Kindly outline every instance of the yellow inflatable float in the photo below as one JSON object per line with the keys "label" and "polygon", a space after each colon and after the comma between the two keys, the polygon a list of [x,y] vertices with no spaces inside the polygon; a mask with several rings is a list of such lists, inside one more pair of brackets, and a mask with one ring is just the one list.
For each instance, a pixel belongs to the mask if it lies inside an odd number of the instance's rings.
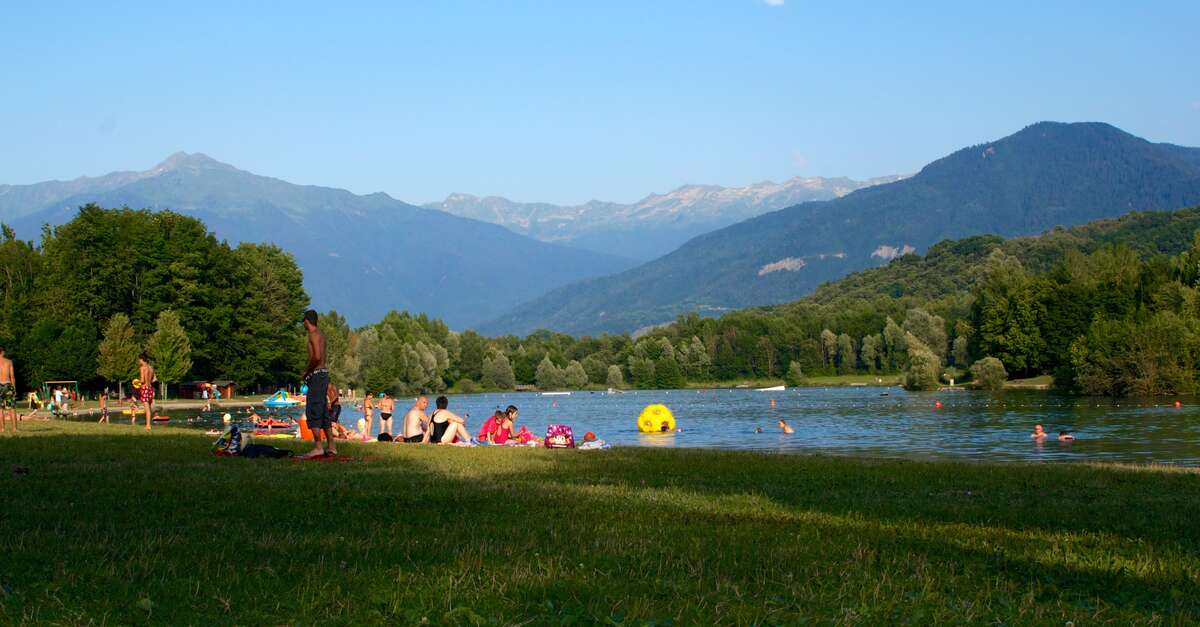
{"label": "yellow inflatable float", "polygon": [[637,420],[637,425],[640,432],[647,433],[656,433],[673,432],[675,429],[675,420],[671,411],[665,405],[659,404],[652,404],[645,407],[640,414]]}

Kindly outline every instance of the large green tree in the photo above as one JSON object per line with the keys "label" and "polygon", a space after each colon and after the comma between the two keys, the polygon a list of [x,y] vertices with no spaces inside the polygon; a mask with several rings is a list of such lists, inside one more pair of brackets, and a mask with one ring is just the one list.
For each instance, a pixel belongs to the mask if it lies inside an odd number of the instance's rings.
{"label": "large green tree", "polygon": [[121,312],[111,316],[104,328],[103,340],[99,344],[97,374],[109,381],[118,383],[119,390],[124,382],[134,379],[138,372],[138,356],[140,352],[129,317]]}
{"label": "large green tree", "polygon": [[173,310],[165,310],[160,313],[156,322],[156,329],[147,342],[147,352],[154,365],[156,376],[161,385],[161,396],[166,399],[167,384],[181,382],[191,371],[192,366],[190,341],[180,322],[180,318]]}

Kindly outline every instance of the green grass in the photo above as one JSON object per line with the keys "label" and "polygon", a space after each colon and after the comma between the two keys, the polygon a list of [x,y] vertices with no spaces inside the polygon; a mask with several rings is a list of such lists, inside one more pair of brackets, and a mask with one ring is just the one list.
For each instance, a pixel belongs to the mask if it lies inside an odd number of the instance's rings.
{"label": "green grass", "polygon": [[1157,467],[1062,464],[984,464],[634,448],[595,452],[361,444],[342,448],[364,460],[349,464],[212,458],[207,437],[182,430],[52,422],[24,424],[20,436],[0,434],[0,624],[77,624],[465,624],[796,624],[806,622],[845,624],[1194,624],[1200,621],[1200,540],[1195,519],[1200,496],[1200,472]]}
{"label": "green grass", "polygon": [[808,377],[803,384],[808,387],[835,386],[846,386],[855,384],[873,386],[891,386],[899,384],[902,378],[899,374],[846,374],[844,375],[820,376]]}
{"label": "green grass", "polygon": [[1043,375],[1024,379],[1016,379],[1007,381],[1004,385],[1005,389],[1048,389],[1054,386],[1054,380],[1052,375]]}

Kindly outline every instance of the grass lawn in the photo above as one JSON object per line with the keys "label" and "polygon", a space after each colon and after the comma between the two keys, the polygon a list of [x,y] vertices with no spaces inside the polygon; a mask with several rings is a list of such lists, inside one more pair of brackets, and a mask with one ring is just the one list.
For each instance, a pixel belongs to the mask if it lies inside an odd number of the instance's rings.
{"label": "grass lawn", "polygon": [[635,448],[593,452],[368,444],[342,447],[363,461],[343,463],[212,458],[210,437],[166,427],[149,434],[126,426],[52,422],[23,424],[20,435],[0,434],[0,623],[75,624],[467,624],[795,624],[805,622],[848,624],[1195,624],[1200,621],[1200,471],[1151,467],[1048,464],[1002,465]]}
{"label": "grass lawn", "polygon": [[821,376],[808,377],[803,384],[808,387],[837,386],[846,386],[855,384],[873,386],[894,386],[901,382],[903,376],[896,374],[847,374],[843,375]]}
{"label": "grass lawn", "polygon": [[1008,381],[1004,384],[1005,389],[1048,389],[1052,387],[1054,383],[1053,376],[1049,375],[1043,375],[1041,376],[1024,379],[1017,379]]}

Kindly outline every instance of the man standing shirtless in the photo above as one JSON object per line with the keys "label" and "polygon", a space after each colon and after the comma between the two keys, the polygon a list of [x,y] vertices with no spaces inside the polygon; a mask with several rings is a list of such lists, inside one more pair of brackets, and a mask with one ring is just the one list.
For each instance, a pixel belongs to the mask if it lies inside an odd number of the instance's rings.
{"label": "man standing shirtless", "polygon": [[402,432],[403,441],[410,443],[420,443],[424,438],[424,434],[429,419],[424,410],[428,407],[428,400],[426,396],[422,395],[417,397],[412,407],[408,410],[403,419]]}
{"label": "man standing shirtless", "polygon": [[[318,318],[315,310],[310,309],[304,313],[304,325],[307,332],[308,364],[302,377],[308,386],[305,408],[305,417],[308,428],[313,432],[315,448],[303,457],[308,458],[336,454],[332,425],[328,410],[327,397],[329,382],[329,373],[326,363],[326,338],[317,325]],[[326,443],[324,449],[321,444],[321,435],[324,431]]]}
{"label": "man standing shirtless", "polygon": [[143,353],[139,357],[139,376],[141,384],[139,391],[139,397],[144,406],[145,416],[145,430],[151,430],[152,409],[154,400],[154,391],[155,373],[153,367],[150,363],[147,355]]}
{"label": "man standing shirtless", "polygon": [[13,430],[17,432],[18,424],[18,418],[15,407],[16,399],[15,376],[13,362],[6,357],[4,348],[0,346],[0,432],[4,431],[4,425],[6,417],[11,417]]}
{"label": "man standing shirtless", "polygon": [[392,425],[391,420],[394,410],[395,402],[390,393],[385,391],[380,402],[380,433],[386,433],[393,435],[391,429]]}

